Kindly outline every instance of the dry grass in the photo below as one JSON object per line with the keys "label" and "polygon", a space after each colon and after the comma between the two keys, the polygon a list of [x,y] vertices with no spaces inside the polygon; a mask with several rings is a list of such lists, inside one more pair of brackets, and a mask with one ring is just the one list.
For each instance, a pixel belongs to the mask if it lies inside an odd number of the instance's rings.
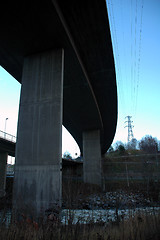
{"label": "dry grass", "polygon": [[[106,240],[160,240],[160,213],[155,215],[154,210],[152,214],[144,214],[140,213],[134,216],[134,217],[130,215],[128,219],[122,219],[121,222],[117,221],[111,222],[106,224],[101,222],[97,223],[93,223],[93,221],[87,224],[72,224],[72,218],[68,225],[63,225],[59,222],[47,220],[46,222],[42,224],[37,226],[34,222],[30,221],[24,221],[17,223],[12,223],[7,228],[5,223],[0,223],[0,240],[53,240]],[[77,201],[81,198],[85,197],[92,193],[96,193],[100,192],[100,189],[88,184],[77,183],[73,183],[68,181],[63,188],[63,198],[65,202],[67,208],[72,208],[73,201]],[[74,218],[74,216],[71,217]]]}
{"label": "dry grass", "polygon": [[92,184],[85,183],[76,181],[72,181],[72,179],[69,180],[63,183],[62,194],[63,203],[63,207],[70,209],[74,207],[74,204],[78,205],[80,199],[84,199],[86,197],[91,195],[92,194],[97,194],[102,192],[101,188],[99,186]]}
{"label": "dry grass", "polygon": [[138,213],[135,217],[129,216],[128,220],[123,220],[120,222],[110,222],[110,224],[95,223],[83,224],[78,223],[74,225],[72,223],[68,225],[63,225],[57,222],[49,221],[44,224],[40,226],[33,224],[33,222],[22,222],[18,224],[11,224],[7,229],[2,223],[0,229],[0,239],[3,240],[32,240],[30,239],[37,240],[49,240],[53,239],[60,240],[160,240],[160,213],[155,215],[154,211],[152,214],[144,214]]}

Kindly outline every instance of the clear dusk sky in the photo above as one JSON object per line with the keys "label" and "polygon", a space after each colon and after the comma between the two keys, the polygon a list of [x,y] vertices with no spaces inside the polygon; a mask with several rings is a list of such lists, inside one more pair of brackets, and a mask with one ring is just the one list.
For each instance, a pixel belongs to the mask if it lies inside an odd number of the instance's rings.
{"label": "clear dusk sky", "polygon": [[[160,106],[159,102],[160,94],[160,0],[107,0],[108,13],[110,22],[111,32],[114,54],[116,70],[116,76],[118,92],[118,121],[116,134],[113,142],[120,141],[127,142],[127,128],[124,128],[126,119],[124,118],[128,115],[132,116],[133,124],[134,125],[133,132],[135,138],[139,140],[148,133],[160,140]],[[20,84],[10,75],[0,67],[0,130],[4,132],[6,118],[8,118],[6,126],[6,131],[11,134],[16,135],[17,127],[18,112],[20,91]],[[79,153],[79,148],[64,128],[63,129],[63,134],[62,153],[68,150],[75,158],[75,153]]]}
{"label": "clear dusk sky", "polygon": [[120,140],[127,143],[127,128],[124,128],[126,119],[124,118],[128,115],[132,116],[133,124],[134,125],[133,132],[135,138],[139,140],[147,134],[149,134],[160,139],[160,106],[159,102],[160,98],[160,0],[107,0],[108,9],[110,22],[112,39],[114,51],[116,70],[118,90],[118,122],[117,129],[114,141]]}

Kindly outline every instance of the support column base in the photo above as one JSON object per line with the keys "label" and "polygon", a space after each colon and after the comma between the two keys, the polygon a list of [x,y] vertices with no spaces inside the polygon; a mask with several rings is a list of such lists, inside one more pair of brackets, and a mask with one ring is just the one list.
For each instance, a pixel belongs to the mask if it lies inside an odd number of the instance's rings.
{"label": "support column base", "polygon": [[22,214],[29,215],[33,217],[37,217],[44,216],[46,211],[49,209],[57,208],[61,207],[61,173],[59,173],[60,165],[46,165],[36,166],[30,165],[32,166],[17,166],[16,169],[14,191],[14,198],[13,207],[15,212],[18,212],[18,214]]}

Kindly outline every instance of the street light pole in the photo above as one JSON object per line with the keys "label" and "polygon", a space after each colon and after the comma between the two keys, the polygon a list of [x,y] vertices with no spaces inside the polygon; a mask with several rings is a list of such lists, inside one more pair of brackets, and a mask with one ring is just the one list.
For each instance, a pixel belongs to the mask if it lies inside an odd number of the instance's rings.
{"label": "street light pole", "polygon": [[8,117],[7,119],[6,117],[5,122],[4,135],[4,139],[6,136],[6,129]]}

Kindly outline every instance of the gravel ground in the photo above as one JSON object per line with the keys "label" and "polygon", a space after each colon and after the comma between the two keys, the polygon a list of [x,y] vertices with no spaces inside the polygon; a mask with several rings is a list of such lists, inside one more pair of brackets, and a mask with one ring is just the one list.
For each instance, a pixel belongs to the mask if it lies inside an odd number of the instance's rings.
{"label": "gravel ground", "polygon": [[[87,197],[81,197],[81,196],[76,200],[72,201],[71,206],[72,209],[89,209],[87,210],[96,209],[111,209],[115,208],[120,209],[144,207],[155,206],[160,206],[160,201],[154,202],[153,202],[146,197],[141,193],[130,193],[123,191],[117,191],[115,192],[109,192],[103,193],[93,194]],[[67,203],[63,201],[63,208],[67,208]]]}

